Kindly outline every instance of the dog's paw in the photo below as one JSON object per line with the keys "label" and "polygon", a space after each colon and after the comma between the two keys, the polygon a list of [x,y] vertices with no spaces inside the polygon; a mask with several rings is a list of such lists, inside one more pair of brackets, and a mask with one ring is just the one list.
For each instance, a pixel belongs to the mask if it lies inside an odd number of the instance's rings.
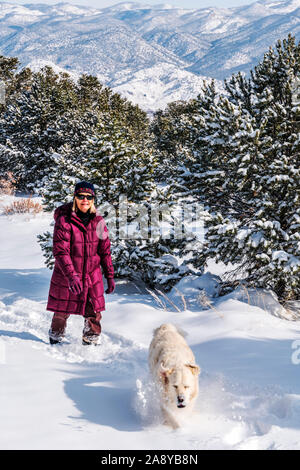
{"label": "dog's paw", "polygon": [[180,428],[180,426],[179,424],[175,419],[165,418],[163,422],[163,426],[164,425],[175,430],[179,428]]}

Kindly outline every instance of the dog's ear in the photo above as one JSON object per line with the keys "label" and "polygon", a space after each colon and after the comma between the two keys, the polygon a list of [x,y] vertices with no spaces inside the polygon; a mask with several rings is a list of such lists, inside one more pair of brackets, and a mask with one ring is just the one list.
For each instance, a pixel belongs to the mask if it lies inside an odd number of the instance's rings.
{"label": "dog's ear", "polygon": [[168,376],[172,373],[174,369],[172,368],[166,368],[162,362],[160,365],[160,375],[163,380],[163,381],[165,385],[167,384],[169,380]]}
{"label": "dog's ear", "polygon": [[186,366],[190,368],[192,373],[195,375],[201,374],[200,373],[200,367],[198,365],[194,364],[186,364]]}

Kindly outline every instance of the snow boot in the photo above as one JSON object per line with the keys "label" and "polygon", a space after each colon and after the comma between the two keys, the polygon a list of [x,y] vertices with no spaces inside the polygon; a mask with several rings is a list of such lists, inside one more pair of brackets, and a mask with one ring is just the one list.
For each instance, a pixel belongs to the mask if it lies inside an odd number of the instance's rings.
{"label": "snow boot", "polygon": [[52,339],[50,336],[49,340],[51,345],[56,344],[61,342],[61,340],[58,340]]}
{"label": "snow boot", "polygon": [[99,337],[98,335],[90,335],[88,336],[83,336],[82,339],[82,344],[85,345],[95,345],[95,346],[99,345],[98,341]]}
{"label": "snow boot", "polygon": [[61,343],[64,336],[53,333],[51,329],[50,329],[48,333],[49,335],[49,341],[51,345]]}

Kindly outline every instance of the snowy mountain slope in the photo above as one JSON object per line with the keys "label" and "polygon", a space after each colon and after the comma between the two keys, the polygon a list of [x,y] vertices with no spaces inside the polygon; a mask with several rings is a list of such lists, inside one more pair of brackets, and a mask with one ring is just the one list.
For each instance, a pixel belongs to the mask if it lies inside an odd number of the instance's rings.
{"label": "snowy mountain slope", "polygon": [[254,2],[253,4],[231,8],[204,8],[196,10],[183,10],[177,9],[160,11],[159,19],[151,9],[137,10],[133,12],[119,12],[117,17],[131,26],[141,34],[149,41],[159,43],[193,65],[188,69],[197,74],[211,76],[221,79],[240,69],[247,72],[258,60],[270,45],[274,45],[277,39],[287,37],[288,33],[294,33],[299,39],[298,24],[300,1],[294,0],[279,2],[267,1]]}
{"label": "snowy mountain slope", "polygon": [[161,45],[180,57],[185,61],[189,63],[193,63],[203,57],[210,47],[209,41],[197,37],[193,34],[188,32],[182,32],[175,29],[169,31],[163,30],[163,31],[158,28],[144,34],[143,37],[147,42],[156,43]]}
{"label": "snowy mountain slope", "polygon": [[98,14],[93,20],[86,21],[86,17],[75,20],[58,19],[46,23],[38,22],[31,25],[25,31],[21,31],[9,40],[8,44],[4,48],[2,52],[6,55],[21,57],[26,64],[34,57],[51,61],[64,68],[80,72],[84,71],[95,74],[100,73],[108,77],[112,76],[118,71],[130,67],[134,69],[144,68],[155,65],[163,61],[182,67],[183,62],[169,51],[162,51],[159,45],[152,46],[142,39],[126,25],[119,21],[112,18],[103,20]]}
{"label": "snowy mountain slope", "polygon": [[[300,0],[275,1],[263,0],[243,6],[230,8],[216,8],[184,9],[162,4],[156,6],[131,2],[121,3],[102,9],[59,3],[54,5],[38,4],[19,5],[0,1],[0,54],[19,57],[23,66],[46,60],[68,71],[79,73],[85,72],[97,75],[106,84],[119,87],[119,73],[128,77],[127,87],[123,82],[122,92],[147,110],[177,99],[181,99],[199,93],[199,78],[210,77],[222,79],[239,70],[247,73],[258,61],[270,45],[292,33],[300,40]],[[152,92],[145,93],[150,79],[158,85],[158,97],[153,98]],[[170,82],[166,84],[159,78],[161,69],[169,68]],[[179,70],[174,95],[169,91],[173,88],[175,68]],[[137,74],[146,76],[144,81],[134,79]],[[186,82],[190,84],[190,89],[187,93]]]}
{"label": "snowy mountain slope", "polygon": [[[0,244],[5,248],[0,255],[0,365],[2,384],[0,391],[0,449],[7,449],[223,449],[300,449],[300,390],[298,376],[299,360],[295,340],[299,340],[300,328],[299,321],[288,321],[276,315],[281,309],[275,299],[258,304],[259,291],[243,299],[239,292],[216,299],[211,308],[204,310],[194,302],[194,309],[179,312],[162,308],[146,290],[125,280],[118,280],[116,292],[106,297],[107,308],[103,315],[102,346],[89,348],[81,345],[82,317],[69,318],[65,344],[53,346],[48,345],[48,330],[52,314],[45,310],[51,272],[45,268],[35,235],[49,229],[53,214],[4,216],[1,209],[13,199],[9,196],[2,196],[0,203]],[[178,325],[188,333],[187,339],[202,370],[199,380],[199,395],[194,416],[183,428],[173,431],[162,425],[152,384],[148,377],[147,355],[153,329],[164,322],[171,322]],[[214,292],[217,276],[208,276],[202,280],[186,279],[177,285],[187,300],[197,300],[200,285],[205,288],[208,295]]]}
{"label": "snowy mountain slope", "polygon": [[[165,108],[168,103],[175,100],[188,100],[196,97],[199,93],[203,84],[203,77],[197,76],[190,72],[166,63],[162,63],[155,66],[135,72],[131,72],[127,70],[123,72],[117,72],[113,81],[108,83],[114,90],[131,101],[138,102],[144,109],[150,113],[154,110]],[[223,90],[221,82],[218,82],[216,88],[219,91]]]}
{"label": "snowy mountain slope", "polygon": [[[154,66],[142,69],[135,72],[129,69],[126,69],[116,72],[112,80],[106,74],[100,73],[96,74],[101,83],[104,83],[129,100],[137,104],[150,115],[156,110],[165,108],[167,104],[175,100],[187,100],[196,97],[201,91],[204,80],[209,81],[213,79],[206,77],[198,76],[187,70],[179,68],[173,64],[161,62]],[[69,73],[74,81],[77,81],[81,72],[77,70],[64,68],[48,60],[39,59],[27,64],[32,70],[37,71],[42,67],[47,65],[52,67],[56,73],[65,72]],[[216,90],[225,93],[224,85],[221,81],[216,80]]]}
{"label": "snowy mountain slope", "polygon": [[278,39],[285,39],[290,32],[295,35],[297,41],[300,41],[300,2],[298,8],[291,13],[270,15],[255,19],[251,23],[239,28],[239,30],[231,35],[230,39],[226,36],[215,41],[210,50],[188,69],[193,72],[215,77],[219,79],[223,79],[231,74],[240,71],[248,72],[250,68],[254,68],[258,61],[268,49],[270,46],[274,46]]}

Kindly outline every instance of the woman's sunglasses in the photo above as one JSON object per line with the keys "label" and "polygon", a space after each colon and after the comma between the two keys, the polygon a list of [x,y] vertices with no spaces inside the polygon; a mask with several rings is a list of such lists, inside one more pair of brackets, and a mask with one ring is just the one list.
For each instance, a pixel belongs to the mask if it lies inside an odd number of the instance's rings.
{"label": "woman's sunglasses", "polygon": [[94,199],[94,196],[90,195],[87,195],[79,194],[75,196],[77,197],[75,198],[78,198],[80,200],[84,200],[85,198],[90,201],[90,200]]}

